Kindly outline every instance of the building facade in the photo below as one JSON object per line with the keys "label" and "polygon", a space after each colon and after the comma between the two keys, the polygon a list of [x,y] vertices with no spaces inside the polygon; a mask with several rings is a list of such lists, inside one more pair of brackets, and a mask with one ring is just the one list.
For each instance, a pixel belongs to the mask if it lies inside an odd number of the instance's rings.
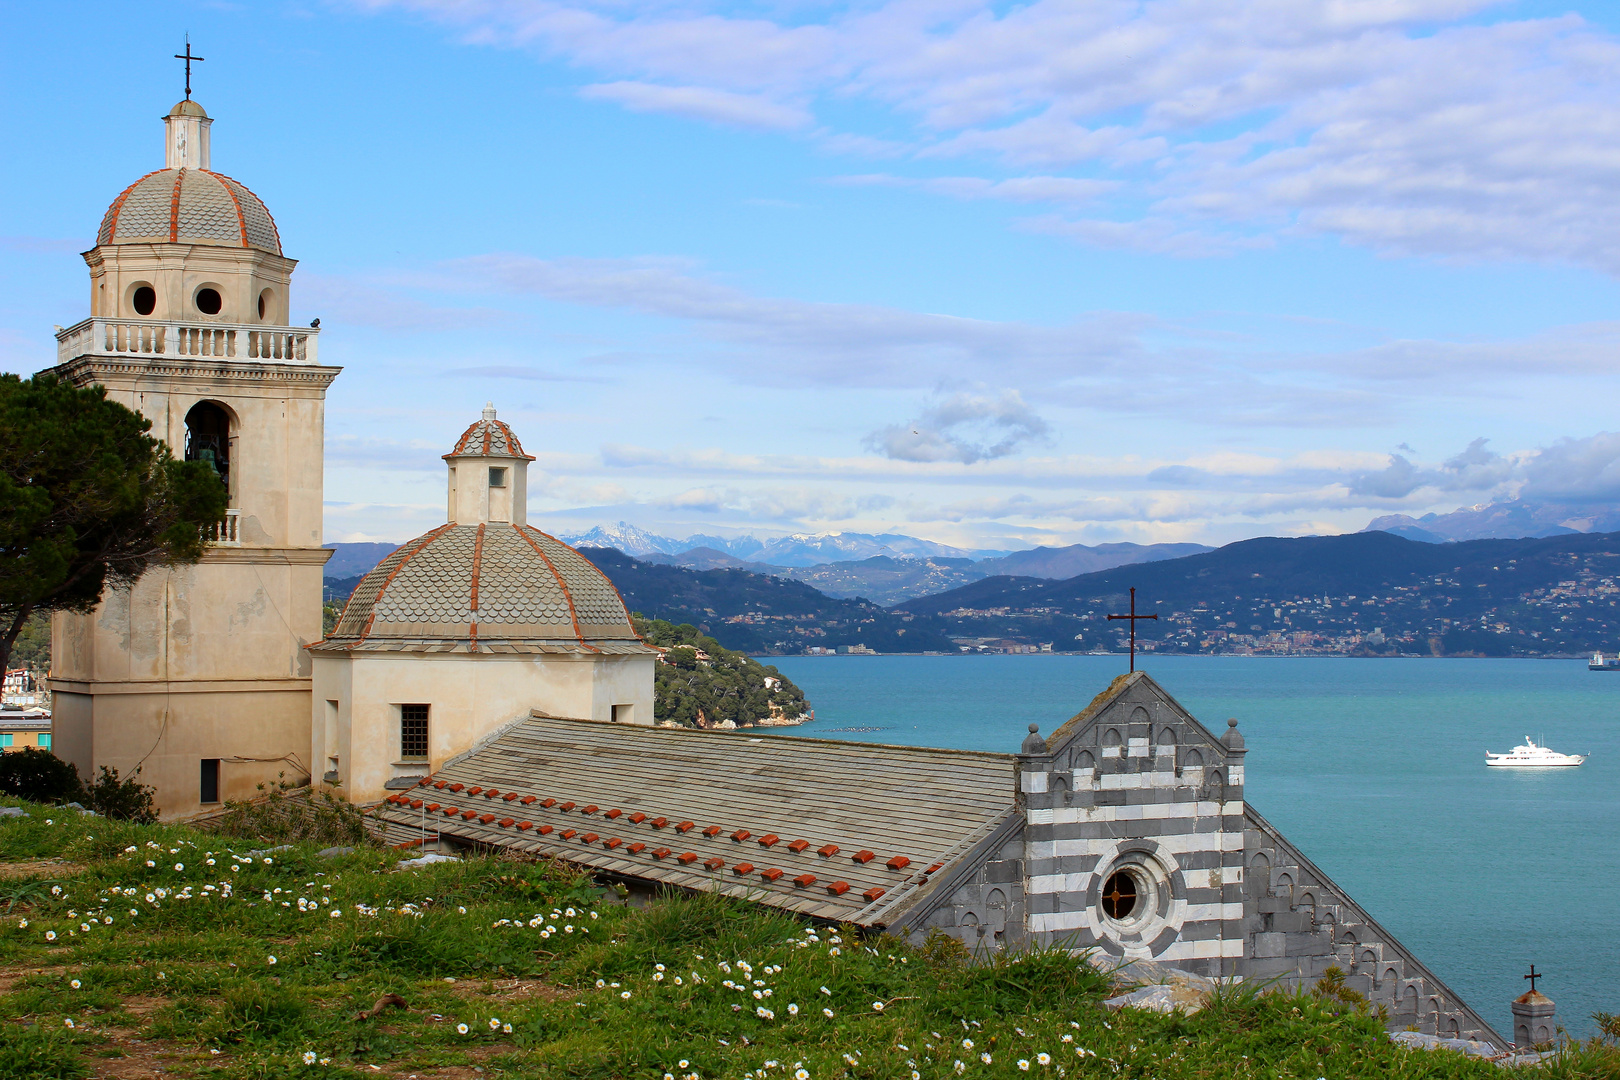
{"label": "building facade", "polygon": [[527,454],[491,405],[444,457],[447,464],[447,522],[402,546],[361,579],[331,635],[310,649],[315,669],[310,754],[322,777],[354,802],[376,802],[394,790],[414,787],[422,777],[514,720],[532,713],[634,725],[652,725],[655,650],[641,641],[616,590],[606,576],[575,550],[527,523]]}
{"label": "building facade", "polygon": [[1140,671],[1122,676],[1047,739],[1032,730],[1015,756],[772,736],[628,727],[541,717],[523,718],[386,803],[381,810],[395,844],[458,842],[506,847],[566,859],[625,879],[736,895],[826,921],[882,928],[920,942],[932,933],[956,937],[977,954],[1035,943],[1094,953],[1108,963],[1151,959],[1198,975],[1291,988],[1312,985],[1332,968],[1385,1013],[1390,1026],[1507,1045],[1472,1009],[1244,801],[1245,748],[1234,721],[1217,737]]}
{"label": "building facade", "polygon": [[90,317],[57,333],[59,363],[50,372],[80,385],[95,384],[152,422],[151,433],[185,458],[210,462],[229,492],[229,508],[199,564],[149,571],[129,590],[110,590],[93,614],[55,614],[52,625],[55,751],[89,777],[104,764],[153,786],[164,818],[182,817],[226,799],[251,797],[260,783],[309,778],[311,660],[304,648],[321,637],[322,498],[324,394],[340,369],[318,364],[317,329],[289,326],[289,288],[295,261],[284,256],[273,218],[261,200],[236,180],[211,170],[211,118],[189,97],[164,116],[166,167],[142,177],[114,199],[85,258],[90,270]]}

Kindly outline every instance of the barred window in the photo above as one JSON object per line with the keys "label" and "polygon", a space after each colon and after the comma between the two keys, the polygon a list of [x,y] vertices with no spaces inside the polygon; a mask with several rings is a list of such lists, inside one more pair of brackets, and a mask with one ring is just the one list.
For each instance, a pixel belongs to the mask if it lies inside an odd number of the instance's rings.
{"label": "barred window", "polygon": [[401,708],[401,758],[407,760],[426,760],[428,756],[428,726],[429,704],[403,704]]}

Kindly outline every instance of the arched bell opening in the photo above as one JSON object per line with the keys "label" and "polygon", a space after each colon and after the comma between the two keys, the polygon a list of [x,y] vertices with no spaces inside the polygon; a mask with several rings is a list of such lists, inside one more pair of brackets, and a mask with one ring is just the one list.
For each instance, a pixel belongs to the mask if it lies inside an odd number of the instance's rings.
{"label": "arched bell opening", "polygon": [[233,427],[231,414],[222,406],[214,402],[204,401],[193,406],[186,416],[186,434],[185,460],[205,462],[214,470],[226,488],[231,506],[235,504],[234,491],[231,485],[231,458]]}

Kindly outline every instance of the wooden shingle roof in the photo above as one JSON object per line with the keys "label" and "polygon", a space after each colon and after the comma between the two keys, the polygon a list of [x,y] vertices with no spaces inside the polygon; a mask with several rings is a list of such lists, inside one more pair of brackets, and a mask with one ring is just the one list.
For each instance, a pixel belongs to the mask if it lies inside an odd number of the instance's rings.
{"label": "wooden shingle roof", "polygon": [[1013,756],[731,732],[712,732],[533,717],[514,724],[485,745],[451,762],[414,789],[394,796],[380,808],[392,843],[405,843],[436,834],[561,858],[596,869],[659,883],[736,895],[815,917],[871,925],[893,925],[981,843],[1016,814],[1016,760]]}

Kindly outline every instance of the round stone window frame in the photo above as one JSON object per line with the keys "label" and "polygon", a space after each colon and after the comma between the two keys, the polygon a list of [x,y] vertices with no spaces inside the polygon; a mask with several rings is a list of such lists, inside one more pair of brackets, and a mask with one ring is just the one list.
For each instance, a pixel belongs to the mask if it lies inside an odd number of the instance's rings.
{"label": "round stone window frame", "polygon": [[[224,317],[226,306],[224,291],[218,283],[207,281],[196,284],[192,291],[192,307],[197,316],[210,319],[218,319]],[[204,293],[213,293],[210,303],[217,301],[218,305],[214,311],[209,311],[204,308],[202,303]]]}
{"label": "round stone window frame", "polygon": [[[154,286],[151,282],[143,279],[134,282],[126,287],[126,302],[129,311],[137,317],[144,318],[154,318],[158,302],[158,295]],[[140,300],[149,299],[151,306],[144,312],[140,310]],[[150,297],[141,295],[144,290]]]}
{"label": "round stone window frame", "polygon": [[[1097,869],[1092,904],[1098,934],[1127,955],[1156,955],[1180,935],[1186,906],[1186,884],[1180,868],[1173,857],[1151,841],[1136,840],[1123,844]],[[1104,884],[1118,873],[1128,874],[1136,887],[1138,900],[1124,918],[1116,919],[1107,914],[1102,896]]]}

